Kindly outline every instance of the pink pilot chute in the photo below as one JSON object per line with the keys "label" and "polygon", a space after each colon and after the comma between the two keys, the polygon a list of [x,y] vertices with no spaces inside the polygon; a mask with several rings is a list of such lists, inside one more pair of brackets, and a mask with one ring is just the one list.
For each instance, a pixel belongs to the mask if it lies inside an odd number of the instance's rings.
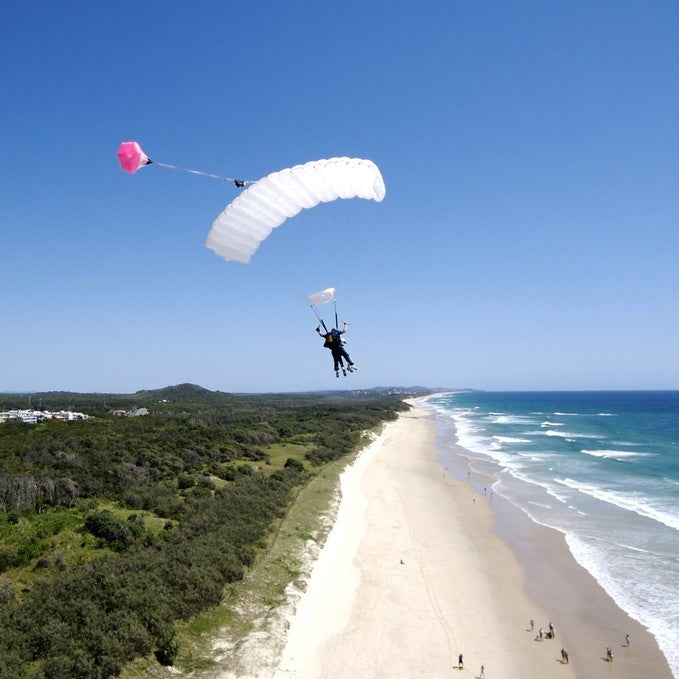
{"label": "pink pilot chute", "polygon": [[117,152],[117,156],[122,170],[134,174],[139,168],[152,162],[144,152],[136,141],[121,142],[121,144]]}
{"label": "pink pilot chute", "polygon": [[117,152],[117,156],[122,170],[129,173],[133,174],[141,167],[148,164],[154,164],[166,168],[183,171],[192,174],[206,176],[226,182],[233,182],[237,188],[241,188],[253,183],[252,181],[226,177],[199,170],[190,169],[174,165],[151,160],[144,152],[138,142],[134,141],[122,142]]}

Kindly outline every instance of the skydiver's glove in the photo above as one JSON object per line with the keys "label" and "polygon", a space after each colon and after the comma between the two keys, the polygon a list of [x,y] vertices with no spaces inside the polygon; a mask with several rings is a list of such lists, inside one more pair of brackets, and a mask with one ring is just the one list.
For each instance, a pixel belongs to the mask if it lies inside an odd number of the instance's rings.
{"label": "skydiver's glove", "polygon": [[320,330],[320,326],[317,326],[315,330],[315,332],[319,332]]}

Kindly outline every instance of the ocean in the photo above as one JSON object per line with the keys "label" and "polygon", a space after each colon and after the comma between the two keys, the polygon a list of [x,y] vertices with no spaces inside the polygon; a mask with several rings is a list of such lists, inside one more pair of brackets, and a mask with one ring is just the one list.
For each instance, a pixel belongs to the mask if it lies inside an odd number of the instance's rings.
{"label": "ocean", "polygon": [[446,443],[455,443],[464,449],[473,470],[490,474],[494,480],[488,491],[503,496],[536,522],[562,532],[575,559],[592,574],[622,609],[653,633],[675,676],[679,678],[679,391],[628,392],[465,392],[449,393],[428,398],[424,404],[436,413],[439,444],[445,464]]}

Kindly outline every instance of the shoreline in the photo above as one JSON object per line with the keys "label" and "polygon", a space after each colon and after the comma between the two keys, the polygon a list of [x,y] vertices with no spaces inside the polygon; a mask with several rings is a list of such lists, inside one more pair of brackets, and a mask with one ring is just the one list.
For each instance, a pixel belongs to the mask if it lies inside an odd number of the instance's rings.
{"label": "shoreline", "polygon": [[[653,638],[610,600],[593,578],[576,563],[560,533],[538,525],[497,495],[491,503],[463,480],[456,478],[439,462],[434,414],[418,402],[409,401],[413,409],[385,427],[384,434],[341,474],[342,497],[336,521],[312,571],[307,588],[289,622],[287,641],[274,675],[275,679],[326,677],[421,677],[448,676],[463,652],[466,671],[476,678],[484,664],[486,677],[536,679],[551,676],[593,679],[611,675],[631,679],[643,676],[672,679],[670,671]],[[594,602],[584,612],[602,617],[623,635],[600,642],[584,622],[576,601]],[[571,585],[559,594],[539,575],[546,572],[567,578]],[[558,638],[536,643],[537,630],[554,620]],[[628,659],[620,645],[626,632],[633,640]],[[615,663],[605,662],[606,644],[614,647]],[[569,651],[571,664],[561,664],[562,644]],[[535,618],[535,632],[529,632],[528,621]]]}
{"label": "shoreline", "polygon": [[[568,649],[579,679],[608,677],[613,666],[606,661],[606,648],[610,647],[613,652],[616,676],[631,679],[646,677],[657,679],[672,679],[674,675],[654,636],[638,621],[621,608],[588,570],[581,566],[569,549],[564,534],[557,529],[537,523],[509,500],[493,492],[488,495],[481,492],[482,487],[491,488],[495,478],[492,474],[471,470],[469,451],[447,440],[445,455],[452,456],[457,480],[476,488],[480,500],[488,504],[493,514],[493,530],[514,552],[526,576],[526,593],[535,601],[549,608],[558,628],[558,637]],[[597,658],[601,660],[600,667],[581,666],[576,658]],[[629,648],[625,643],[628,633],[630,637]],[[427,409],[434,419],[434,412]]]}

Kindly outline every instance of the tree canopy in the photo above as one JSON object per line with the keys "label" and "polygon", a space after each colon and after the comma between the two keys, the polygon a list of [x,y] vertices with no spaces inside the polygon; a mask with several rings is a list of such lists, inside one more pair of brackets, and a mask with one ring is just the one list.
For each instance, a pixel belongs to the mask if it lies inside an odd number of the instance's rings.
{"label": "tree canopy", "polygon": [[[130,396],[57,394],[32,395],[30,399],[62,408],[91,406],[96,418],[72,422],[48,421],[32,425],[11,422],[0,425],[0,678],[115,677],[132,658],[153,652],[160,663],[171,664],[178,649],[173,625],[221,602],[225,585],[241,578],[266,540],[272,522],[286,510],[294,487],[306,482],[323,464],[356,449],[364,432],[393,417],[405,406],[399,397],[380,394],[237,396],[203,390],[193,384]],[[109,412],[127,403],[143,404],[151,413],[141,417],[114,417]],[[26,396],[3,395],[17,407],[24,407]]]}

